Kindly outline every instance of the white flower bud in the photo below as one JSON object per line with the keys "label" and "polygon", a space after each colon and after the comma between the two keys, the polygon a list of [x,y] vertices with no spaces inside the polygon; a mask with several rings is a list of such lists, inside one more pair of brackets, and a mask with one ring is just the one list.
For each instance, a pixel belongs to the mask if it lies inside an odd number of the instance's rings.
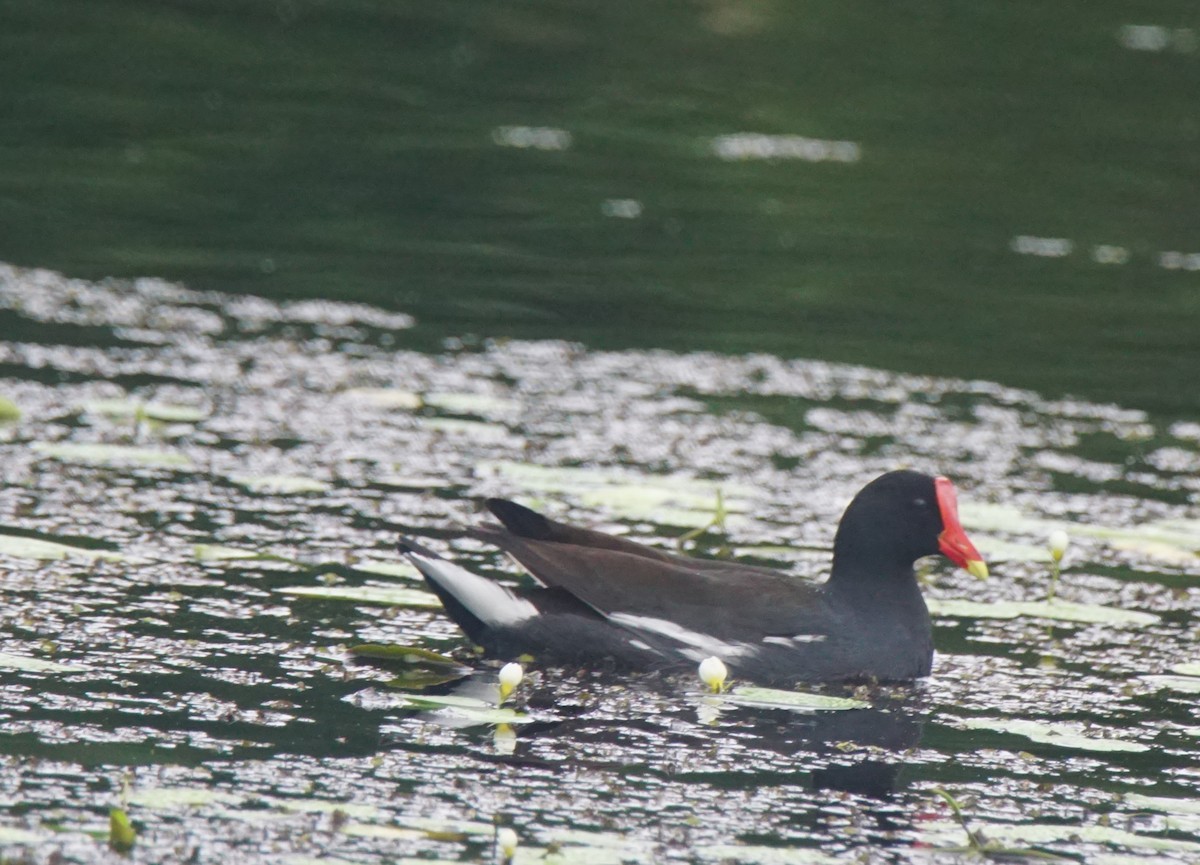
{"label": "white flower bud", "polygon": [[517,834],[512,828],[506,827],[498,829],[497,836],[497,841],[501,852],[505,860],[511,860],[515,854],[519,841]]}
{"label": "white flower bud", "polygon": [[506,699],[522,681],[524,672],[522,667],[519,663],[511,662],[504,665],[500,670],[498,675],[501,699]]}
{"label": "white flower bud", "polygon": [[1055,562],[1060,562],[1063,558],[1066,551],[1069,545],[1069,538],[1066,532],[1062,530],[1055,530],[1049,534],[1049,546],[1052,557]]}
{"label": "white flower bud", "polygon": [[702,682],[714,692],[720,691],[727,677],[727,669],[724,663],[716,656],[707,658],[700,663],[698,672]]}

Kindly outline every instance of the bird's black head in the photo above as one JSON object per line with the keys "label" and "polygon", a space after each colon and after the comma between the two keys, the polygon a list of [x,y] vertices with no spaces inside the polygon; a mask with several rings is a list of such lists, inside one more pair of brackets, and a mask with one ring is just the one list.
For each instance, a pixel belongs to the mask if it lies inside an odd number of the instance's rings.
{"label": "bird's black head", "polygon": [[987,574],[981,558],[963,531],[958,519],[954,488],[949,480],[907,470],[888,472],[868,483],[855,497],[842,516],[834,543],[834,576],[841,570],[864,573],[908,575],[916,558],[941,553],[978,576]]}

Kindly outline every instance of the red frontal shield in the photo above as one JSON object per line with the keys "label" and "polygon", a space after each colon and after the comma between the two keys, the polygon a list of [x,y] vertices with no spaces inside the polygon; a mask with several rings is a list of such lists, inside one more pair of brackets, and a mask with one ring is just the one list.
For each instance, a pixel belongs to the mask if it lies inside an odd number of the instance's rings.
{"label": "red frontal shield", "polygon": [[987,567],[979,553],[966,535],[959,521],[955,488],[950,480],[944,477],[937,477],[935,483],[938,506],[944,529],[938,537],[940,551],[953,562],[977,577],[984,578],[988,575]]}

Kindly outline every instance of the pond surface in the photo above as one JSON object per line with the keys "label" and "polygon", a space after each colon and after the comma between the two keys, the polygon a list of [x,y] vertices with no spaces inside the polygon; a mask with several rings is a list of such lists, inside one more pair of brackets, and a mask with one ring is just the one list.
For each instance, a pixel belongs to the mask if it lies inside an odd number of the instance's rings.
{"label": "pond surface", "polygon": [[[155,280],[95,283],[0,267],[0,393],[16,406],[0,429],[0,588],[4,595],[0,668],[0,850],[19,861],[120,861],[106,846],[109,808],[123,805],[139,831],[134,860],[246,863],[492,861],[496,825],[519,833],[518,862],[956,862],[969,838],[937,790],[956,798],[970,829],[1007,848],[1035,847],[1096,864],[1200,859],[1200,762],[1195,571],[1200,539],[1200,426],[1117,406],[1049,399],[1012,387],[764,355],[597,350],[564,341],[447,339],[436,348],[418,342],[407,315],[366,305],[206,293]],[[531,665],[509,706],[522,714],[507,726],[409,703],[413,693],[488,697],[497,667],[478,660],[393,549],[402,531],[502,579],[522,579],[495,551],[458,537],[484,495],[508,495],[557,515],[666,548],[711,518],[719,489],[730,512],[724,531],[705,532],[688,547],[780,567],[803,579],[822,577],[839,511],[865,480],[901,465],[949,475],[959,484],[963,522],[993,568],[985,584],[939,561],[927,577],[938,651],[933,677],[910,686],[815,689],[867,702],[870,708],[809,712],[736,705],[703,695],[698,681]],[[459,682],[432,684],[438,671],[358,659],[348,649],[364,643],[414,647],[451,655],[479,671]],[[1072,536],[1056,601],[1046,604],[1051,530]]]}

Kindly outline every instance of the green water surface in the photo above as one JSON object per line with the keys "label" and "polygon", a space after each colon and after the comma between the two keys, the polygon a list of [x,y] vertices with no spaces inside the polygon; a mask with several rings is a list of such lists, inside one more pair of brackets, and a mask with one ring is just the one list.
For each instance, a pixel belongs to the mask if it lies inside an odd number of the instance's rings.
{"label": "green water surface", "polygon": [[[459,2],[5,0],[0,18],[0,260],[91,278],[157,275],[198,287],[267,295],[340,297],[413,312],[431,341],[459,332],[581,339],[593,346],[759,351],[1007,383],[1183,415],[1195,414],[1200,295],[1199,152],[1200,14],[1190,1],[838,3],[710,0],[695,3]],[[852,148],[853,160],[788,158],[722,159],[714,142],[734,134],[790,136]]]}

